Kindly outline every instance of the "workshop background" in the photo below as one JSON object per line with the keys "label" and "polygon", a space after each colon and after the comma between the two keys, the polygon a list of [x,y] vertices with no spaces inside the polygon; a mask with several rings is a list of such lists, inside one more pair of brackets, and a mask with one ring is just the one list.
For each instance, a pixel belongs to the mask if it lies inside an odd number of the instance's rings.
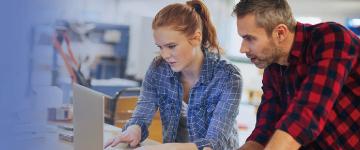
{"label": "workshop background", "polygon": [[[33,134],[33,130],[39,131],[36,133],[46,132],[46,127],[47,108],[68,106],[72,104],[72,96],[71,83],[77,82],[114,97],[117,92],[130,87],[140,87],[146,71],[153,57],[158,54],[158,50],[153,41],[151,25],[153,17],[162,7],[175,2],[184,3],[184,0],[63,0],[3,0],[0,5],[0,18],[4,18],[0,24],[0,34],[1,52],[0,65],[2,70],[0,76],[0,114],[4,119],[0,126],[4,134],[0,134],[0,145],[4,145],[0,149],[12,147],[16,142],[24,142],[31,143],[42,138],[41,134]],[[239,53],[240,44],[242,39],[237,35],[236,18],[231,13],[234,6],[239,0],[203,0],[209,9],[213,21],[216,27],[220,44],[225,50],[224,56],[240,68],[243,78],[243,90],[237,123],[239,131],[239,138],[242,144],[254,127],[257,107],[261,99],[261,82],[263,70],[257,69],[244,55]],[[298,21],[314,24],[326,21],[332,21],[339,22],[360,36],[360,0],[288,0]],[[16,140],[9,140],[9,136]]]}

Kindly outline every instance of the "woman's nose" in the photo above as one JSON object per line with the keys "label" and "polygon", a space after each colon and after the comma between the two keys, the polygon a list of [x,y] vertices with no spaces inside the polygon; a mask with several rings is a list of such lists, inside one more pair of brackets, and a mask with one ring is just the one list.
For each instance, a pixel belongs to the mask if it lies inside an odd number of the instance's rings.
{"label": "woman's nose", "polygon": [[162,50],[161,51],[161,55],[163,59],[167,59],[171,57],[171,51],[165,48]]}

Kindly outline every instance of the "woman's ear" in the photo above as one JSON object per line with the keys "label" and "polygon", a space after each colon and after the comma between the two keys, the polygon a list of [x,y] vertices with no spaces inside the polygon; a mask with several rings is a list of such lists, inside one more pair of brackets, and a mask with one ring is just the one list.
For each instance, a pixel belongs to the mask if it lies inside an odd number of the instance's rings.
{"label": "woman's ear", "polygon": [[191,45],[196,46],[200,46],[201,45],[202,37],[202,32],[201,34],[200,30],[196,30],[196,32],[190,37],[189,41]]}

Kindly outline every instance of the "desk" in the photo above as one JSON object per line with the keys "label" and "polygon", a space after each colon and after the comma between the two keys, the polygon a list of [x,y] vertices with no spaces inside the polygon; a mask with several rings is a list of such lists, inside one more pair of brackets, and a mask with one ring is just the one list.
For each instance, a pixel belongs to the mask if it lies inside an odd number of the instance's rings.
{"label": "desk", "polygon": [[[45,140],[41,143],[45,144],[42,146],[45,146],[53,150],[73,150],[73,143],[60,140],[58,136],[61,129],[57,129],[56,125],[57,126],[71,126],[71,124],[67,123],[55,123],[51,122],[50,125],[51,126],[56,127],[56,129],[54,128],[52,128],[58,131],[55,131],[47,132],[45,136],[46,136]],[[104,127],[104,142],[107,141],[115,136],[120,132],[121,132],[121,129],[117,127],[111,125],[105,124]],[[161,143],[151,140],[147,139],[140,145],[154,145],[159,144]],[[117,150],[132,150],[132,148],[128,148],[127,145],[128,144],[120,144],[117,146]]]}

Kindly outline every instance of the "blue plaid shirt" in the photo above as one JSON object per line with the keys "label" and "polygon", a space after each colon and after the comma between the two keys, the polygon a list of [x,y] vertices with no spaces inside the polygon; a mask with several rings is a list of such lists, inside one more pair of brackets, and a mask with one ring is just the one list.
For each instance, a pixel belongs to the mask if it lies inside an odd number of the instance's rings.
{"label": "blue plaid shirt", "polygon": [[[187,127],[189,135],[189,142],[195,143],[199,149],[206,147],[211,147],[215,150],[232,150],[238,148],[238,137],[235,119],[238,113],[238,109],[242,88],[242,79],[239,71],[235,66],[230,64],[226,61],[218,58],[215,54],[205,51],[204,64],[203,62],[199,80],[190,91],[187,116]],[[142,87],[141,93],[136,108],[132,117],[126,125],[124,129],[131,125],[137,124],[141,127],[142,137],[142,141],[148,137],[148,127],[152,119],[155,112],[159,109],[162,122],[163,138],[163,143],[177,142],[177,132],[179,127],[179,123],[183,98],[183,91],[180,79],[180,73],[172,71],[169,65],[164,61],[155,59],[146,74]]]}

